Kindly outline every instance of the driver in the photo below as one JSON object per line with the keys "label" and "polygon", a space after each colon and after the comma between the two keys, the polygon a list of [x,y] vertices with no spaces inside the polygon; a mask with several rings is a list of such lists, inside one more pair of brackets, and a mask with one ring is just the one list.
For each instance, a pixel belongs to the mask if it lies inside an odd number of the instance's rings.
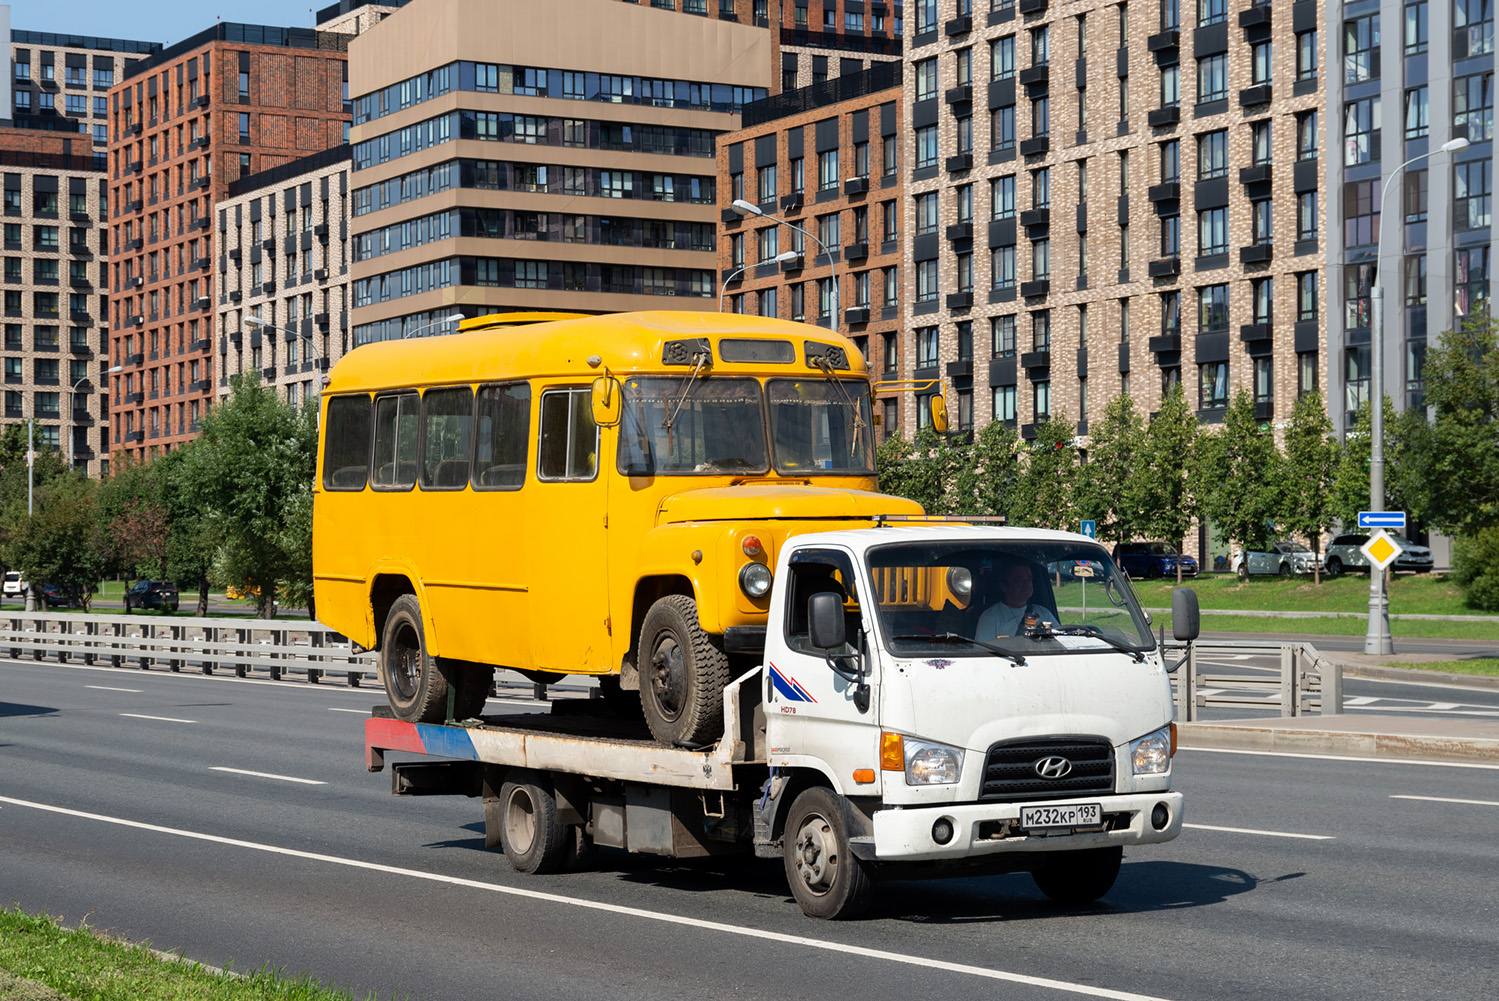
{"label": "driver", "polygon": [[982,612],[978,621],[975,639],[987,641],[998,637],[1019,635],[1023,621],[1029,614],[1046,621],[1054,618],[1048,610],[1030,601],[1034,590],[1033,569],[1023,561],[1000,566],[998,584],[999,598]]}

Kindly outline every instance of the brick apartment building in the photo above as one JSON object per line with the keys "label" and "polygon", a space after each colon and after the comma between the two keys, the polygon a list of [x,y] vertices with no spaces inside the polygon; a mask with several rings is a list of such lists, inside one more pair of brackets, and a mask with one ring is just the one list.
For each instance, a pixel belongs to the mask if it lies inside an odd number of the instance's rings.
{"label": "brick apartment building", "polygon": [[[344,143],[349,120],[346,84],[347,33],[221,22],[136,64],[110,92],[110,219],[111,361],[124,367],[112,384],[113,449],[141,457],[187,441],[213,396],[216,337],[213,303],[217,282],[213,226],[215,209],[234,180]],[[265,281],[286,281],[283,275],[267,274]]]}
{"label": "brick apartment building", "polygon": [[[351,298],[349,219],[350,147],[345,144],[232,182],[217,209],[219,253],[215,319],[218,332],[217,393],[228,395],[231,375],[258,373],[262,381],[292,402],[312,402],[320,390],[320,376],[351,348],[350,314]],[[193,378],[213,379],[213,371],[188,373]]]}
{"label": "brick apartment building", "polygon": [[[718,235],[719,282],[730,311],[816,323],[847,334],[859,344],[873,372],[896,376],[902,351],[900,294],[903,249],[901,217],[906,199],[899,159],[902,102],[900,63],[882,63],[873,68],[781,94],[745,107],[742,129],[719,139],[717,184],[723,206]],[[900,428],[899,394],[890,393],[876,401],[883,430]],[[741,198],[775,219],[740,214],[727,206]],[[789,251],[799,256],[778,264],[775,258]]]}
{"label": "brick apartment building", "polygon": [[154,42],[9,29],[8,7],[0,7],[0,45],[9,64],[0,68],[0,117],[16,128],[87,135],[96,149],[103,153],[108,141],[108,92],[138,62],[161,51],[162,43]]}
{"label": "brick apartment building", "polygon": [[[1262,420],[1283,420],[1299,393],[1327,385],[1321,359],[1324,226],[1320,68],[1325,66],[1320,7],[1308,0],[1284,7],[1212,0],[1190,7],[1168,0],[1139,3],[992,0],[987,10],[973,10],[966,0],[917,0],[906,59],[904,98],[911,110],[913,141],[904,147],[909,238],[903,320],[912,335],[901,361],[904,375],[946,379],[950,409],[960,430],[1003,419],[1033,438],[1038,423],[1064,413],[1085,436],[1088,420],[1119,392],[1130,393],[1145,412],[1156,411],[1166,386],[1180,381],[1203,422],[1219,422],[1234,388],[1252,391]],[[922,416],[918,408],[905,416],[908,433]]]}
{"label": "brick apartment building", "polygon": [[106,268],[104,261],[106,208],[105,171],[87,135],[0,127],[0,181],[3,185],[3,266],[5,391],[3,425],[35,420],[36,442],[71,456],[75,468],[93,475],[107,472],[109,403],[102,371],[108,367]]}
{"label": "brick apartment building", "polygon": [[714,140],[736,126],[742,106],[766,95],[771,81],[770,32],[752,26],[604,0],[555,0],[543,19],[518,0],[422,0],[385,18],[349,45],[354,110],[351,182],[355,342],[452,331],[448,316],[525,309],[601,312],[707,306],[716,294]]}

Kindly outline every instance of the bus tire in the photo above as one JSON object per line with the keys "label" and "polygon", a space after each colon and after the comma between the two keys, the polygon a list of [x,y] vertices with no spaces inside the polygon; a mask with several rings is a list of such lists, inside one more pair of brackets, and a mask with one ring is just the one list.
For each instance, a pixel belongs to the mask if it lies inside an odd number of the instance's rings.
{"label": "bus tire", "polygon": [[699,626],[695,601],[687,595],[666,595],[652,605],[643,622],[639,644],[641,661],[640,700],[645,719],[654,737],[663,744],[708,744],[721,737],[723,724],[722,693],[730,678],[727,657]]}
{"label": "bus tire", "polygon": [[1045,862],[1032,871],[1032,877],[1038,888],[1052,901],[1065,905],[1079,905],[1094,902],[1108,892],[1116,881],[1122,861],[1122,846],[1066,852],[1051,853]]}
{"label": "bus tire", "polygon": [[786,876],[794,898],[807,916],[826,919],[856,918],[867,909],[873,897],[874,885],[867,869],[850,849],[848,829],[841,797],[826,787],[816,786],[800,792],[790,807],[783,836],[783,857]]}
{"label": "bus tire", "polygon": [[419,723],[442,723],[447,715],[448,680],[438,663],[427,651],[420,605],[415,595],[406,594],[398,597],[391,605],[382,635],[379,670],[393,714],[401,720]]}
{"label": "bus tire", "polygon": [[559,871],[568,859],[570,845],[575,836],[573,828],[560,822],[557,816],[556,800],[550,783],[545,776],[529,770],[514,770],[501,787],[501,844],[506,857],[518,872],[533,874],[545,874]]}

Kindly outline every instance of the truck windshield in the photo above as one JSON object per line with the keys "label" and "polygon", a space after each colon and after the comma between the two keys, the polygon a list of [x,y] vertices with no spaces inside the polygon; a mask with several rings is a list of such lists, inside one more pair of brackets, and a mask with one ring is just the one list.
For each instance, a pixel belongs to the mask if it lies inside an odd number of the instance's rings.
{"label": "truck windshield", "polygon": [[751,379],[714,377],[695,379],[659,377],[629,379],[624,383],[623,412],[617,459],[620,474],[636,476],[697,474],[708,475],[765,473],[769,466],[759,383]]}
{"label": "truck windshield", "polygon": [[871,549],[868,558],[879,628],[891,653],[903,657],[993,656],[981,643],[1022,658],[1119,650],[1139,654],[1155,649],[1154,639],[1126,579],[1099,545],[1083,542],[982,540],[971,542],[903,543]]}
{"label": "truck windshield", "polygon": [[869,386],[865,381],[808,378],[804,379],[774,379],[768,383],[768,398],[777,472],[790,475],[831,473],[868,475],[874,471],[871,441]]}

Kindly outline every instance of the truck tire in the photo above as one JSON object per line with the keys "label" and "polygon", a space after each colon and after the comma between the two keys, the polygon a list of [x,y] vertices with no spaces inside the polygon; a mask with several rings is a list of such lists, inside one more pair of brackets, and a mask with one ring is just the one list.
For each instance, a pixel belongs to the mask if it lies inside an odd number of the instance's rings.
{"label": "truck tire", "polygon": [[1044,863],[1032,871],[1032,877],[1038,888],[1052,901],[1066,905],[1079,905],[1096,901],[1110,890],[1117,878],[1122,859],[1122,846],[1070,852],[1052,853]]}
{"label": "truck tire", "polygon": [[399,597],[392,603],[382,635],[379,664],[379,673],[395,716],[404,721],[420,723],[441,723],[446,719],[449,682],[447,673],[440,669],[439,661],[427,652],[420,604],[414,595],[406,594]]}
{"label": "truck tire", "polygon": [[556,803],[550,781],[541,774],[526,770],[514,770],[501,787],[501,844],[506,857],[517,871],[532,874],[556,873],[566,862],[575,837],[574,828],[558,821]]}
{"label": "truck tire", "polygon": [[793,897],[808,916],[826,919],[845,919],[857,917],[867,909],[873,898],[874,884],[864,864],[852,853],[841,797],[825,787],[818,786],[803,790],[790,806],[783,838],[783,856],[786,875]]}
{"label": "truck tire", "polygon": [[726,655],[699,626],[695,601],[687,595],[668,595],[653,603],[644,620],[638,647],[641,660],[640,700],[644,716],[654,737],[663,744],[707,744],[723,736],[722,693],[729,680],[729,667]]}

